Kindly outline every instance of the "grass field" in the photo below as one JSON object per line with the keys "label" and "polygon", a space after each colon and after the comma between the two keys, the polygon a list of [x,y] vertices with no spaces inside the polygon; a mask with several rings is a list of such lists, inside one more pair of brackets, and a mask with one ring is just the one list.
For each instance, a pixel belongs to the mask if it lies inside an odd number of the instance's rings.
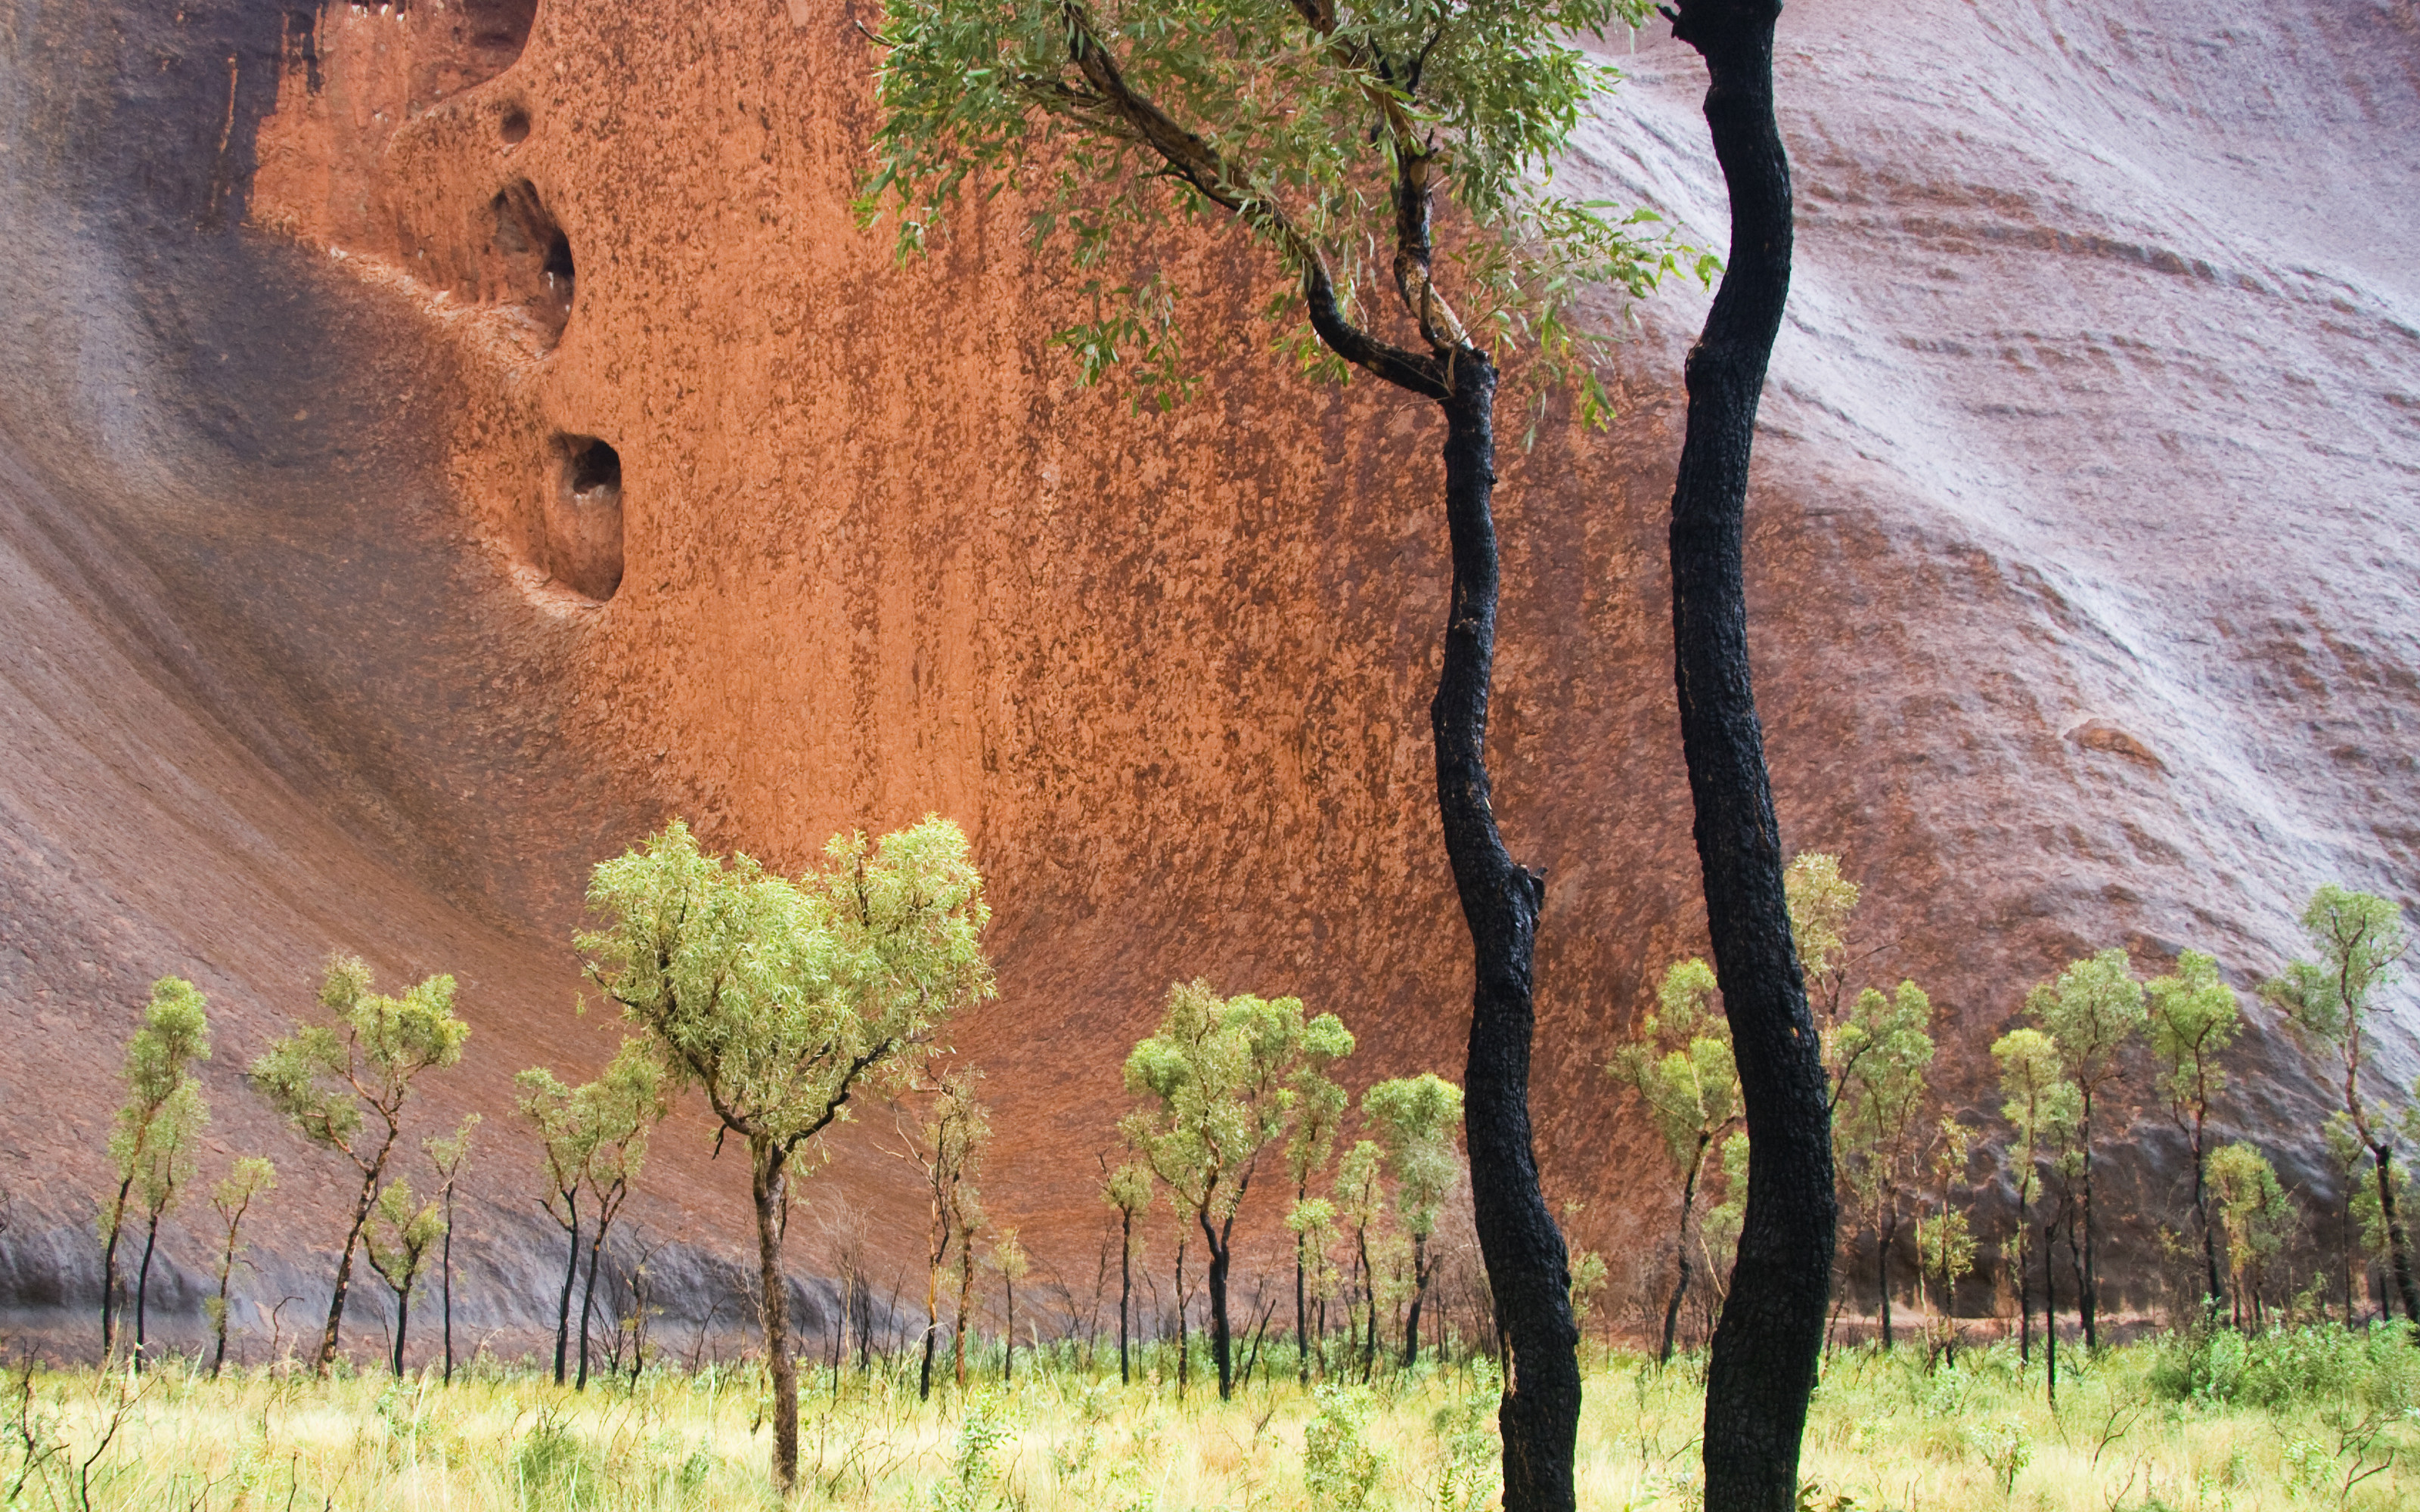
{"label": "grass field", "polygon": [[[535,1374],[482,1364],[445,1386],[433,1378],[245,1370],[214,1382],[173,1361],[142,1376],[21,1368],[8,1378],[0,1486],[8,1505],[71,1508],[709,1509],[775,1507],[760,1373],[746,1366],[657,1372],[574,1394]],[[1819,1390],[1807,1438],[1806,1505],[1820,1509],[2036,1508],[2075,1512],[2420,1507],[2420,1354],[2394,1334],[2317,1329],[2256,1339],[2118,1348],[2061,1378],[2055,1412],[2044,1402],[2040,1361],[2023,1374],[2007,1346],[1962,1353],[1958,1367],[1928,1366],[1919,1350],[1835,1353]],[[800,1506],[1157,1512],[1219,1508],[1425,1508],[1462,1512],[1493,1504],[1495,1446],[1486,1373],[1450,1365],[1318,1393],[1257,1381],[1225,1407],[1197,1381],[1184,1402],[1157,1377],[1126,1388],[1065,1364],[1032,1368],[1021,1355],[1019,1381],[917,1402],[911,1376],[812,1375],[803,1398]],[[1697,1366],[1614,1354],[1593,1362],[1579,1442],[1582,1506],[1687,1508],[1694,1501],[1700,1400]]]}

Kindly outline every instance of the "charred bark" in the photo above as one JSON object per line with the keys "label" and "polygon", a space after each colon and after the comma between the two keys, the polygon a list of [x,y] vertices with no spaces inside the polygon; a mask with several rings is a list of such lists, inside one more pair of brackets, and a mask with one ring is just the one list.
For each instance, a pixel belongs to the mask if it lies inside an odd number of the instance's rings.
{"label": "charred bark", "polygon": [[1790,170],[1774,111],[1771,53],[1779,0],[1680,0],[1673,33],[1703,55],[1711,80],[1703,109],[1730,197],[1730,262],[1684,374],[1690,406],[1670,523],[1677,692],[1714,964],[1731,1029],[1750,1149],[1748,1194],[1734,1273],[1713,1341],[1706,1396],[1704,1459],[1708,1512],[1789,1512],[1795,1504],[1806,1412],[1820,1359],[1838,1220],[1824,1072],[1790,928],[1782,877],[1784,860],[1750,680],[1743,562],[1743,524],[1754,427],[1767,364],[1788,296],[1792,238]]}

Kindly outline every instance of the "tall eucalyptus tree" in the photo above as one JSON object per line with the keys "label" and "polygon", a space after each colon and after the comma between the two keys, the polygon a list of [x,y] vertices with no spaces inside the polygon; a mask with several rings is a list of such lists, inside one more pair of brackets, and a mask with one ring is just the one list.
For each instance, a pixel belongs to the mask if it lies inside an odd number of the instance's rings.
{"label": "tall eucalyptus tree", "polygon": [[1474,951],[1475,986],[1465,1088],[1477,1229],[1512,1366],[1501,1409],[1507,1512],[1569,1508],[1580,1390],[1566,1250],[1538,1185],[1528,1111],[1534,948],[1544,879],[1512,858],[1496,824],[1484,753],[1500,571],[1491,505],[1499,363],[1519,347],[1549,384],[1575,385],[1585,418],[1605,403],[1570,311],[1580,289],[1611,282],[1640,292],[1675,261],[1672,249],[1551,188],[1544,171],[1611,76],[1571,45],[1573,37],[1644,17],[1638,0],[1014,0],[976,7],[947,0],[887,0],[880,43],[876,162],[862,203],[868,216],[895,208],[902,254],[932,245],[971,176],[996,177],[1029,188],[1034,238],[1089,272],[1095,315],[1058,332],[1090,378],[1127,363],[1155,398],[1171,404],[1188,389],[1173,290],[1148,244],[1174,212],[1231,220],[1269,257],[1280,282],[1271,308],[1298,317],[1290,345],[1308,368],[1329,379],[1362,372],[1436,405],[1444,424],[1445,504],[1453,571],[1442,667],[1431,714],[1443,837]]}

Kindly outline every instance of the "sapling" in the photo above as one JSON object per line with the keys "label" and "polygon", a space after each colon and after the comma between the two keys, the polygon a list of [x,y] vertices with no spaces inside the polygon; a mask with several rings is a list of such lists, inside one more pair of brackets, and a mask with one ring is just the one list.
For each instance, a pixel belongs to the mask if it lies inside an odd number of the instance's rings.
{"label": "sapling", "polygon": [[114,1357],[116,1346],[119,1243],[137,1188],[154,1169],[153,1142],[166,1133],[162,1121],[191,1121],[202,1115],[200,1088],[188,1068],[210,1056],[205,997],[190,982],[170,976],[154,982],[142,1024],[129,1040],[122,1072],[129,1095],[116,1115],[108,1149],[117,1185],[100,1211],[98,1227],[102,1247],[101,1347],[104,1363]]}
{"label": "sapling", "polygon": [[470,1030],[454,1011],[455,980],[450,975],[431,976],[396,997],[374,993],[371,969],[357,957],[334,957],[328,963],[318,995],[319,1006],[335,1018],[335,1026],[308,1025],[273,1043],[249,1069],[251,1083],[309,1141],[344,1157],[361,1180],[342,1245],[315,1366],[324,1376],[335,1361],[354,1257],[402,1133],[405,1105],[421,1074],[458,1064]]}
{"label": "sapling", "polygon": [[210,1200],[225,1228],[216,1269],[216,1294],[206,1306],[215,1335],[209,1373],[213,1380],[220,1375],[225,1357],[230,1308],[230,1278],[238,1258],[240,1228],[254,1203],[276,1185],[273,1164],[262,1157],[241,1157],[235,1162],[228,1176],[214,1186]]}

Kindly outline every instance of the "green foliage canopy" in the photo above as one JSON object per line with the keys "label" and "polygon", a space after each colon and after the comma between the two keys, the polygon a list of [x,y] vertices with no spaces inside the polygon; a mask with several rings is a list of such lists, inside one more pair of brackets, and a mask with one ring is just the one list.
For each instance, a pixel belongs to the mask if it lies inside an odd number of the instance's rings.
{"label": "green foliage canopy", "polygon": [[1363,1095],[1362,1111],[1375,1132],[1396,1182],[1398,1211],[1406,1232],[1418,1242],[1425,1240],[1434,1232],[1443,1203],[1462,1172],[1454,1136],[1462,1119],[1462,1088],[1430,1072],[1417,1076],[1377,1083]]}
{"label": "green foliage canopy", "polygon": [[838,1118],[861,1077],[900,1084],[911,1072],[903,1053],[928,1043],[952,1014],[992,994],[992,975],[979,945],[990,911],[963,834],[948,820],[932,818],[870,844],[861,833],[834,837],[820,867],[794,885],[742,854],[728,860],[704,854],[681,821],[594,872],[587,901],[610,923],[578,937],[593,978],[659,1046],[675,1085],[697,1087],[728,1130],[786,1153]]}
{"label": "green foliage canopy", "polygon": [[[1680,254],[1636,228],[1651,219],[1556,192],[1550,163],[1615,74],[1569,41],[1646,14],[1640,0],[1443,3],[1419,0],[888,0],[880,37],[875,166],[859,202],[862,218],[895,210],[902,255],[932,246],[973,179],[987,196],[1009,185],[1025,192],[1033,242],[1060,249],[1087,276],[1094,315],[1055,338],[1079,358],[1087,382],[1126,363],[1163,406],[1187,390],[1173,289],[1147,249],[1149,234],[1176,215],[1227,211],[1277,260],[1289,286],[1268,307],[1299,317],[1291,345],[1306,363],[1341,378],[1348,361],[1402,382],[1370,338],[1365,288],[1391,282],[1401,311],[1438,354],[1468,345],[1535,350],[1557,379],[1577,378],[1591,410],[1604,408],[1572,310],[1584,287],[1611,282],[1643,293]],[[1428,201],[1441,192],[1454,204],[1450,299],[1432,276]],[[1124,243],[1132,256],[1113,272],[1110,253]]]}

